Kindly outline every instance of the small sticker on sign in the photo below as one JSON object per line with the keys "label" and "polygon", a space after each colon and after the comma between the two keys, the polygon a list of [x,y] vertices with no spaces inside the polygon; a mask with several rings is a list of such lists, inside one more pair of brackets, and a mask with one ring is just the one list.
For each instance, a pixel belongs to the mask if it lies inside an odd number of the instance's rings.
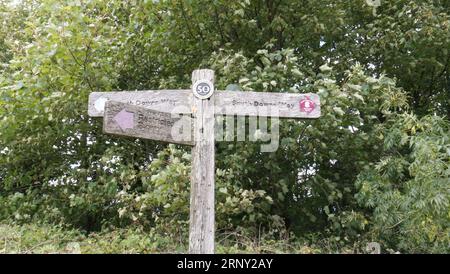
{"label": "small sticker on sign", "polygon": [[104,111],[106,101],[108,101],[108,99],[103,97],[102,97],[100,98],[99,98],[95,101],[94,106],[97,111],[102,112]]}
{"label": "small sticker on sign", "polygon": [[212,82],[207,80],[200,80],[196,82],[195,82],[193,86],[193,92],[196,97],[200,99],[206,99],[210,97],[211,97],[214,92],[214,86]]}
{"label": "small sticker on sign", "polygon": [[305,112],[309,114],[311,112],[315,109],[315,104],[311,99],[310,101],[309,97],[305,97],[305,99],[302,99],[299,104],[300,106],[300,110],[301,112]]}

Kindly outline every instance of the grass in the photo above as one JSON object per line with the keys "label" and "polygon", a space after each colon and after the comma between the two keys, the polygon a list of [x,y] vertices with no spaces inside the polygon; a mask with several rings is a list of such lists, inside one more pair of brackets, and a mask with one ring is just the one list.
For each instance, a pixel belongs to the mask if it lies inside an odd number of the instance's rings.
{"label": "grass", "polygon": [[137,230],[127,229],[120,229],[108,232],[94,233],[85,235],[79,231],[72,229],[66,229],[59,226],[29,224],[19,225],[0,223],[0,253],[38,254],[65,253],[119,253],[123,254],[130,253],[182,253],[184,248],[174,244],[171,239],[167,237],[157,236],[153,233],[144,233]]}
{"label": "grass", "polygon": [[[25,254],[51,254],[55,253],[62,254],[139,254],[162,253],[186,253],[188,249],[186,242],[181,242],[172,237],[159,234],[154,231],[142,231],[135,228],[117,229],[95,233],[85,234],[75,229],[70,229],[55,225],[45,224],[26,224],[22,225],[0,222],[0,253]],[[250,253],[254,254],[263,253],[298,253],[302,254],[321,253],[361,253],[361,248],[340,248],[330,245],[322,240],[320,245],[309,245],[300,241],[286,240],[256,240],[247,238],[243,235],[231,233],[217,235],[216,244],[216,253]]]}

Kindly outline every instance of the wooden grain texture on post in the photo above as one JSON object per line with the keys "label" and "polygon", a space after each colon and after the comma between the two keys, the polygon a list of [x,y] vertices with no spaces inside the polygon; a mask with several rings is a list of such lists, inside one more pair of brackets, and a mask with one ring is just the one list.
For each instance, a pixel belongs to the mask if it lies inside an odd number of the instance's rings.
{"label": "wooden grain texture on post", "polygon": [[[193,254],[210,254],[214,253],[215,216],[214,203],[214,181],[215,171],[214,156],[215,152],[214,139],[214,93],[209,99],[200,99],[194,96],[192,110],[195,117],[194,124],[194,138],[195,144],[192,150],[192,163],[191,186],[189,247],[189,252]],[[214,83],[214,71],[206,69],[192,71],[192,83],[203,79],[208,80]]]}
{"label": "wooden grain texture on post", "polygon": [[112,101],[106,101],[103,122],[103,132],[109,134],[155,140],[160,141],[188,145],[193,145],[192,126],[192,118],[185,115],[162,112],[124,103]]}
{"label": "wooden grain texture on post", "polygon": [[[321,114],[320,98],[317,94],[309,93],[305,94],[289,93],[283,93],[255,92],[247,91],[243,92],[237,91],[216,91],[215,96],[215,114],[230,115],[261,116],[277,116],[281,118],[301,118],[305,119],[312,118],[319,118]],[[307,103],[307,107],[302,105]]]}
{"label": "wooden grain texture on post", "polygon": [[191,113],[191,103],[193,95],[191,90],[147,90],[145,91],[130,91],[108,92],[93,92],[89,94],[88,111],[89,116],[94,117],[102,117],[104,113],[104,109],[106,101],[113,101],[125,103],[142,107],[159,111],[174,113],[174,112],[181,113]]}

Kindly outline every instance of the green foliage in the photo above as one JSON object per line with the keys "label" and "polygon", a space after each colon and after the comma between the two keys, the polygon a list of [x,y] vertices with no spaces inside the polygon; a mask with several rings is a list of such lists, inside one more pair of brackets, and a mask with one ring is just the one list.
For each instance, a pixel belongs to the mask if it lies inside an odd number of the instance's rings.
{"label": "green foliage", "polygon": [[119,217],[124,220],[146,227],[154,227],[161,228],[161,233],[169,233],[181,239],[187,235],[187,221],[189,218],[189,198],[190,154],[180,149],[173,145],[169,145],[166,149],[160,151],[146,169],[142,169],[136,176],[140,176],[141,191],[136,191],[136,186],[132,184],[126,185],[121,192],[116,193],[116,199],[120,202],[121,206],[118,210]]}
{"label": "green foliage", "polygon": [[68,244],[73,241],[80,241],[83,237],[80,233],[74,230],[68,230],[61,227],[53,226],[39,226],[32,224],[28,224],[21,226],[1,222],[0,225],[0,253],[22,253],[26,254],[33,253],[70,253],[70,251],[65,249]]}
{"label": "green foliage", "polygon": [[150,231],[143,232],[142,230],[134,229],[116,229],[113,231],[105,231],[101,233],[93,233],[86,235],[77,230],[64,228],[59,226],[37,225],[32,223],[20,226],[4,223],[0,224],[0,253],[20,253],[24,254],[39,253],[65,253],[86,254],[111,253],[115,254],[146,253],[178,253],[183,252],[185,248],[169,237],[165,237]]}
{"label": "green foliage", "polygon": [[409,114],[404,114],[392,121],[393,125],[383,135],[385,150],[380,161],[370,166],[367,170],[360,174],[357,183],[359,190],[356,196],[359,203],[373,209],[372,222],[374,237],[383,239],[391,246],[396,246],[402,250],[415,253],[434,252],[450,252],[450,203],[449,199],[450,187],[450,125],[447,121],[435,116],[428,116],[421,119]]}
{"label": "green foliage", "polygon": [[[70,229],[59,226],[30,223],[18,226],[10,223],[0,223],[0,253],[42,254],[54,253],[65,254],[119,254],[148,253],[186,253],[187,245],[184,240],[162,235],[152,229],[144,231],[142,229],[130,228],[107,230],[96,233],[85,234],[75,229]],[[235,230],[234,235],[224,234],[217,240],[216,253],[299,253],[303,254],[320,253],[363,253],[364,249],[357,247],[341,249],[328,240],[316,241],[315,245],[290,237],[276,240],[263,238],[256,240],[249,238]]]}
{"label": "green foliage", "polygon": [[[404,252],[448,252],[449,226],[449,129],[450,6],[447,1],[422,1],[404,0],[382,1],[377,8],[359,0],[285,1],[260,0],[256,1],[93,1],[26,0],[15,4],[0,0],[0,219],[22,224],[44,222],[69,226],[84,232],[112,233],[94,240],[100,248],[85,252],[127,252],[150,252],[164,248],[176,252],[185,249],[188,229],[190,152],[187,148],[150,141],[112,137],[102,133],[101,121],[87,117],[87,96],[93,91],[175,88],[188,88],[192,69],[207,66],[215,70],[217,88],[275,92],[316,93],[321,97],[322,118],[315,120],[283,120],[280,125],[280,148],[274,153],[260,153],[260,142],[220,142],[216,144],[216,216],[218,236],[223,252],[262,252],[283,243],[294,247],[273,249],[294,252],[305,247],[295,237],[311,240],[304,252],[363,252],[366,241],[381,241],[385,250],[400,250]],[[149,232],[149,238],[133,235],[134,231]],[[114,240],[121,237],[130,238],[128,243]],[[160,245],[151,245],[152,240],[161,241]]]}

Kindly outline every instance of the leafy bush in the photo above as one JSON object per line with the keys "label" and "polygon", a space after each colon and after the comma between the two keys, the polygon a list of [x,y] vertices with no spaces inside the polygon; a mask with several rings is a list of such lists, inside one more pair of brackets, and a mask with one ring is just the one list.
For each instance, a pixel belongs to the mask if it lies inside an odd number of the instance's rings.
{"label": "leafy bush", "polygon": [[420,119],[413,115],[404,114],[392,120],[392,126],[383,133],[384,146],[385,152],[381,160],[368,168],[358,177],[357,184],[359,191],[356,195],[358,202],[372,210],[371,223],[371,232],[375,239],[382,239],[386,245],[406,252],[421,253],[431,252],[446,253],[450,252],[450,203],[449,199],[450,187],[450,124],[438,116],[427,116]]}

